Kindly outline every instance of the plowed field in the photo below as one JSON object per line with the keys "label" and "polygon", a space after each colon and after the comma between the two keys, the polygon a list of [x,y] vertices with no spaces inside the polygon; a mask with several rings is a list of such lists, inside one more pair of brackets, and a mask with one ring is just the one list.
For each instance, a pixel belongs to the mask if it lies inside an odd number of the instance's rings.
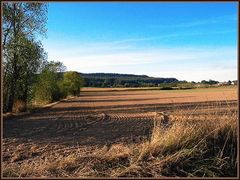
{"label": "plowed field", "polygon": [[[7,169],[14,166],[19,167],[23,164],[34,162],[54,161],[57,156],[65,156],[75,152],[86,154],[92,151],[105,146],[108,148],[115,144],[122,143],[131,144],[138,143],[150,137],[153,124],[154,113],[164,111],[176,117],[181,115],[182,116],[189,114],[200,118],[201,114],[210,113],[223,113],[226,109],[234,111],[237,107],[237,88],[213,88],[211,89],[181,90],[165,91],[156,90],[126,91],[89,91],[85,89],[80,96],[69,100],[63,101],[49,108],[40,109],[28,115],[16,116],[9,118],[3,119],[3,169],[6,176],[9,176]],[[22,176],[16,173],[14,176]]]}

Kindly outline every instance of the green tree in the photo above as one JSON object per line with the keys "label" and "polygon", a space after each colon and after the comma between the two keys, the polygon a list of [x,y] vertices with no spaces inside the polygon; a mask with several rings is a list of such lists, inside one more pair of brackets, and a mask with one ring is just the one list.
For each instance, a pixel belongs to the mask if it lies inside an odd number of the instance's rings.
{"label": "green tree", "polygon": [[201,84],[208,84],[208,81],[204,80],[203,81],[202,79]]}
{"label": "green tree", "polygon": [[57,73],[66,71],[66,67],[62,62],[56,61],[49,61],[51,62],[47,62],[44,66],[45,71],[46,69],[52,72],[53,72]]}
{"label": "green tree", "polygon": [[37,81],[34,86],[34,98],[35,102],[39,103],[44,104],[58,100],[63,97],[63,94],[61,93],[59,83],[60,85],[62,81],[61,72],[62,72],[67,68],[60,62],[56,62],[52,61],[48,63],[46,63],[44,68],[41,74],[39,74]]}
{"label": "green tree", "polygon": [[32,84],[34,83],[35,79],[35,74],[40,71],[41,71],[40,67],[46,60],[46,54],[44,51],[40,42],[36,42],[29,40],[25,38],[25,42],[22,43],[25,45],[23,45],[20,58],[21,68],[19,72],[19,77],[16,84],[16,93],[15,98],[18,99],[23,100],[21,101],[26,102],[28,100],[30,100],[32,88]]}
{"label": "green tree", "polygon": [[70,72],[65,72],[63,77],[63,81],[61,87],[61,88],[65,95],[75,95],[73,96],[79,95],[81,87],[83,87],[84,81],[82,77],[76,72],[72,71],[68,71]]}
{"label": "green tree", "polygon": [[50,71],[46,69],[39,75],[38,80],[35,86],[34,87],[35,101],[39,103],[43,103],[43,104],[51,102],[55,100],[58,100],[58,96],[57,94],[59,91],[57,84],[57,75],[53,72]]}
{"label": "green tree", "polygon": [[44,3],[23,3],[3,2],[3,32],[2,36],[3,58],[3,65],[4,107],[4,111],[12,111],[13,104],[16,99],[20,98],[26,101],[28,95],[29,87],[29,83],[28,78],[33,77],[32,74],[38,72],[41,66],[40,65],[45,56],[43,49],[39,41],[36,41],[36,35],[45,35],[46,30],[45,26],[47,18],[46,14],[47,12],[47,5]]}
{"label": "green tree", "polygon": [[208,82],[210,85],[216,84],[220,82],[213,80],[210,79]]}

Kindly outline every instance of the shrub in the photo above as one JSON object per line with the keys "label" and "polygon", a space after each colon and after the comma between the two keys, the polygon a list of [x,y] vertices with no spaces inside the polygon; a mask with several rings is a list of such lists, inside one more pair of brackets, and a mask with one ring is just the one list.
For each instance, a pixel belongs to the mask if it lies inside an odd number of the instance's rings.
{"label": "shrub", "polygon": [[55,101],[60,99],[62,95],[61,94],[58,84],[58,81],[60,81],[60,79],[58,79],[57,74],[48,70],[45,70],[40,74],[38,78],[38,82],[34,85],[34,90],[35,98],[34,98],[36,102],[43,104]]}
{"label": "shrub", "polygon": [[19,112],[23,112],[27,110],[27,107],[26,102],[25,102],[21,100],[16,100],[13,105],[13,110],[11,111],[18,113]]}
{"label": "shrub", "polygon": [[60,87],[62,94],[66,95],[64,96],[68,95],[75,95],[73,96],[79,95],[80,91],[80,89],[83,85],[84,82],[82,77],[77,73],[72,71],[70,71],[65,73],[64,72],[63,80],[60,84]]}

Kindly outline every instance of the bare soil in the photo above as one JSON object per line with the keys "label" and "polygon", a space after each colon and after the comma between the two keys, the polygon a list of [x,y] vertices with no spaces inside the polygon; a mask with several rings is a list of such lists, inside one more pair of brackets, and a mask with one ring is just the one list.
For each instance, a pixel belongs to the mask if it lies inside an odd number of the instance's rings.
{"label": "bare soil", "polygon": [[114,144],[122,143],[127,144],[132,144],[141,142],[150,137],[153,125],[154,112],[158,112],[165,111],[176,116],[181,112],[191,113],[199,116],[207,111],[211,113],[216,111],[220,112],[224,109],[237,106],[237,88],[217,88],[216,89],[165,91],[155,90],[147,91],[116,91],[112,92],[102,91],[97,92],[87,91],[83,91],[80,96],[69,100],[66,100],[46,109],[40,109],[30,114],[12,117],[3,119],[3,166],[7,164],[19,164],[26,162],[38,161],[48,158],[49,162],[54,157],[52,154],[57,153],[65,156],[77,151],[86,153],[104,146],[110,147]]}

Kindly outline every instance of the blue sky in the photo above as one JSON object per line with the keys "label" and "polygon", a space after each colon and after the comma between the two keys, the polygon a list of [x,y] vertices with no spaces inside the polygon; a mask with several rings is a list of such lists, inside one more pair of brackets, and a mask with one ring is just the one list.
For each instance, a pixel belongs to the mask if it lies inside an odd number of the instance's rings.
{"label": "blue sky", "polygon": [[212,79],[223,81],[237,79],[237,2],[222,3],[202,2],[185,3],[153,2],[144,3],[130,2],[125,3],[121,2],[102,2],[94,3],[81,2],[75,3],[59,2],[57,3],[49,3],[48,18],[47,29],[48,27],[47,38],[42,41],[47,52],[49,60],[60,61],[64,63],[68,70],[73,70],[85,73],[101,72],[137,74],[144,74],[156,77],[175,77],[180,80],[197,81]]}

